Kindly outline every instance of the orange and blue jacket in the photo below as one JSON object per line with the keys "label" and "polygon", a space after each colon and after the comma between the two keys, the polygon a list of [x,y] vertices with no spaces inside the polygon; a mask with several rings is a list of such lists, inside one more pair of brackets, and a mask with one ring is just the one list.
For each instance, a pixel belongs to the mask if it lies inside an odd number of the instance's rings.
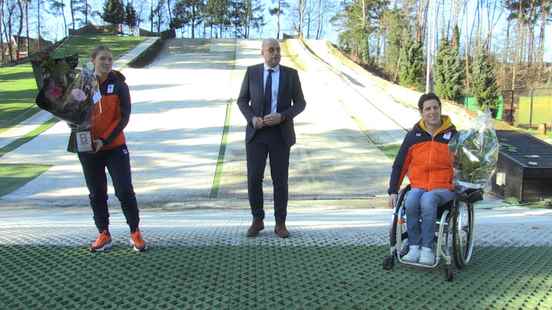
{"label": "orange and blue jacket", "polygon": [[433,136],[428,132],[424,124],[423,120],[420,120],[406,136],[395,159],[392,170],[389,186],[388,193],[391,194],[397,193],[405,176],[408,176],[411,186],[429,191],[436,189],[453,189],[453,156],[448,147],[448,143],[457,132],[449,117],[442,115],[442,126],[437,130]]}
{"label": "orange and blue jacket", "polygon": [[[131,102],[129,90],[123,74],[114,70],[108,74],[108,78],[99,85],[101,100],[94,105],[91,117],[91,134],[93,139],[101,139],[104,145],[101,150],[110,150],[126,143],[125,137],[123,130],[128,123],[131,111]],[[67,149],[70,152],[77,152],[76,134],[72,128]]]}
{"label": "orange and blue jacket", "polygon": [[128,123],[131,111],[131,100],[128,86],[125,82],[125,78],[123,74],[117,71],[111,71],[108,75],[107,79],[99,84],[99,89],[102,96],[100,102],[96,103],[92,112],[92,121],[91,132],[93,139],[101,139],[104,145],[102,150],[110,150],[126,143],[125,137],[123,130]]}

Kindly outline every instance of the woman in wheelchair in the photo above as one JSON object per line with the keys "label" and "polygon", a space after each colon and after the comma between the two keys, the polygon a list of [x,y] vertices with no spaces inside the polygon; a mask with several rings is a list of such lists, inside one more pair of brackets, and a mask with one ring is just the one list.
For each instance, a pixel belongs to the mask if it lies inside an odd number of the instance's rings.
{"label": "woman in wheelchair", "polygon": [[405,261],[427,265],[433,265],[435,261],[434,247],[435,225],[438,206],[455,199],[453,180],[453,157],[448,148],[448,143],[457,132],[449,117],[441,114],[441,101],[434,93],[423,94],[419,99],[418,106],[421,119],[407,134],[394,161],[388,190],[389,198],[389,207],[393,209],[403,178],[407,175],[410,182],[411,190],[406,194],[405,205],[409,252],[401,259]]}

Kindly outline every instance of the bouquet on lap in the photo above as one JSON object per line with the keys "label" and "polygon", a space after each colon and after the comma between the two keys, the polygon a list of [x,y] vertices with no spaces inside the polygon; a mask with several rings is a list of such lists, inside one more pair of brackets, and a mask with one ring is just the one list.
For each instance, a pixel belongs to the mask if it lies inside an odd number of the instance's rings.
{"label": "bouquet on lap", "polygon": [[100,95],[98,82],[93,71],[88,69],[83,69],[77,68],[78,62],[78,54],[66,57],[56,57],[52,56],[48,53],[38,54],[32,62],[35,75],[40,90],[36,100],[37,105],[41,108],[49,112],[58,118],[68,123],[72,130],[72,135],[71,139],[75,139],[76,149],[80,152],[86,152],[93,151],[93,145],[90,131],[92,118],[92,111],[95,103]]}
{"label": "bouquet on lap", "polygon": [[472,124],[471,128],[459,131],[449,144],[449,148],[454,157],[454,182],[456,189],[462,191],[468,189],[482,189],[487,185],[495,170],[498,159],[499,148],[499,144],[493,124],[491,115],[489,111],[479,114]]}

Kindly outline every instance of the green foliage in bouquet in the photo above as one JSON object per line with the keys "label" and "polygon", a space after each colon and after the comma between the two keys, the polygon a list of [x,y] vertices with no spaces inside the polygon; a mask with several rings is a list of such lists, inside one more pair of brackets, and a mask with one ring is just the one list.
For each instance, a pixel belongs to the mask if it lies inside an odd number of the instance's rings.
{"label": "green foliage in bouquet", "polygon": [[41,88],[37,101],[38,106],[65,121],[83,128],[89,127],[90,116],[91,108],[93,104],[92,100],[94,93],[98,91],[98,84],[93,72],[85,69],[81,70],[77,69],[78,61],[78,53],[70,56],[56,55],[53,53],[42,53],[32,60],[35,75],[39,77],[37,83]]}
{"label": "green foliage in bouquet", "polygon": [[48,79],[54,80],[58,85],[66,87],[72,82],[75,77],[75,69],[78,64],[78,54],[68,55],[59,54],[54,51],[46,52],[38,53],[31,61],[37,84],[39,89],[44,87],[44,81]]}
{"label": "green foliage in bouquet", "polygon": [[487,183],[494,172],[498,158],[499,145],[496,133],[490,121],[490,114],[484,114],[475,121],[475,126],[467,130],[459,131],[449,144],[449,148],[454,155],[454,181],[456,185],[471,188],[483,188]]}

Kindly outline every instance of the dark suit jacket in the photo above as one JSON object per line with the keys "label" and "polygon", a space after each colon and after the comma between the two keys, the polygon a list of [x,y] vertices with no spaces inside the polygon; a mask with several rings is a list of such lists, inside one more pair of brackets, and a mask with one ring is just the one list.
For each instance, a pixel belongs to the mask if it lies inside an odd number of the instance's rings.
{"label": "dark suit jacket", "polygon": [[[294,69],[280,65],[279,87],[277,105],[277,112],[283,116],[284,120],[280,125],[282,136],[286,145],[291,146],[296,142],[293,119],[304,110],[306,105],[297,71]],[[263,117],[264,97],[263,76],[264,64],[259,64],[248,67],[243,81],[237,103],[242,113],[247,120],[246,135],[246,142],[249,143],[255,136],[256,130],[253,126],[252,121],[253,116]]]}

